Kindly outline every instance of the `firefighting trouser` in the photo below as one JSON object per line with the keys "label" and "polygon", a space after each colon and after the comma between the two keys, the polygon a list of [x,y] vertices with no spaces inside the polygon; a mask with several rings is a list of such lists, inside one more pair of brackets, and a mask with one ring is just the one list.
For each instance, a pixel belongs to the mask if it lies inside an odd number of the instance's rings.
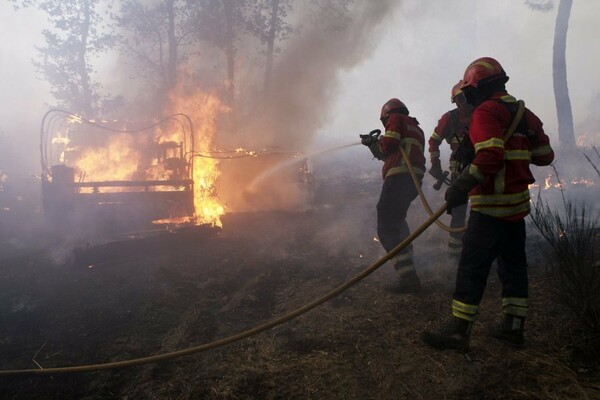
{"label": "firefighting trouser", "polygon": [[[462,250],[462,239],[464,232],[451,232],[449,234],[447,246],[447,254],[452,257],[460,257]],[[460,206],[454,207],[451,211],[451,219],[450,228],[460,228],[465,226],[468,207],[468,203]],[[451,182],[454,182],[460,174],[457,172],[458,162],[452,158],[450,160]]]}
{"label": "firefighting trouser", "polygon": [[[377,206],[377,231],[380,242],[384,249],[389,252],[394,248],[403,240],[410,235],[409,228],[406,219],[408,209],[412,201],[417,197],[418,193],[411,177],[407,172],[386,177],[383,184],[379,200]],[[392,259],[394,266],[400,277],[408,272],[414,271],[414,266],[411,258],[412,250],[412,244],[409,244]]]}
{"label": "firefighting trouser", "polygon": [[[462,239],[464,232],[450,232],[448,237],[447,252],[449,256],[458,257],[461,255],[462,249]],[[452,208],[451,213],[451,219],[450,228],[461,228],[465,226],[465,223],[468,206],[467,203],[459,206]]]}
{"label": "firefighting trouser", "polygon": [[463,247],[458,268],[455,291],[453,295],[452,311],[454,316],[472,321],[476,319],[478,312],[478,307],[482,298],[491,266],[494,260],[498,261],[498,275],[502,285],[503,313],[523,318],[527,317],[528,307],[528,279],[525,246],[526,232],[524,219],[518,222],[509,222],[471,210],[466,231],[463,238]]}

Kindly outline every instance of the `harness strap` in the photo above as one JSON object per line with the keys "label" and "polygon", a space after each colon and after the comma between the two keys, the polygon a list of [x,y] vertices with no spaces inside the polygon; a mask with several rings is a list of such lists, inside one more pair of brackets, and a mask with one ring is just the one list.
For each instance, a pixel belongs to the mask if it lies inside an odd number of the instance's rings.
{"label": "harness strap", "polygon": [[525,104],[523,100],[518,100],[518,108],[514,118],[513,119],[510,125],[505,133],[503,139],[505,144],[506,143],[507,143],[509,139],[510,139],[516,128],[520,122],[524,113],[525,108]]}

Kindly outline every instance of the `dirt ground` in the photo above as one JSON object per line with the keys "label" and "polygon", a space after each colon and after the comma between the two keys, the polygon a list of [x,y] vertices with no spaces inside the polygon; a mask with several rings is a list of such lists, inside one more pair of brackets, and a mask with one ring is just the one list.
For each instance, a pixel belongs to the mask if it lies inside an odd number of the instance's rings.
{"label": "dirt ground", "polygon": [[[222,230],[210,228],[164,233],[142,239],[106,245],[94,244],[71,246],[48,234],[29,249],[17,251],[6,244],[0,259],[0,369],[28,369],[105,363],[165,353],[219,340],[279,317],[329,292],[380,258],[384,254],[374,237],[374,207],[380,181],[370,180],[351,186],[341,183],[330,191],[354,200],[344,204],[321,193],[320,207],[308,211],[225,215]],[[396,293],[392,266],[385,265],[347,291],[298,318],[251,337],[223,347],[161,363],[96,372],[29,376],[0,376],[1,399],[519,399],[600,399],[600,352],[582,332],[576,321],[559,305],[542,254],[543,246],[529,227],[531,315],[527,322],[527,345],[520,351],[492,340],[487,333],[500,319],[500,286],[492,271],[479,318],[472,335],[472,350],[468,355],[431,349],[420,343],[419,333],[448,317],[454,266],[445,259],[445,234],[434,225],[415,241],[415,260],[425,285],[422,293],[410,295]],[[421,207],[415,204],[409,223],[414,230],[426,217]],[[4,230],[4,239],[12,235]]]}

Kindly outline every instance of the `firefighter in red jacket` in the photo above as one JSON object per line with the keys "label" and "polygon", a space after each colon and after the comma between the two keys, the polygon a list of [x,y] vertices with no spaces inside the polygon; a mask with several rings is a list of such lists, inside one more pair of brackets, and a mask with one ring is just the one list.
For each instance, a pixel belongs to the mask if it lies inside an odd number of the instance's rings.
{"label": "firefighter in red jacket", "polygon": [[[432,176],[439,180],[443,180],[445,178],[442,171],[440,156],[440,145],[444,140],[450,145],[451,153],[449,165],[451,181],[455,180],[466,165],[462,165],[461,161],[461,157],[457,157],[460,146],[468,132],[469,125],[472,111],[472,106],[467,103],[463,93],[460,89],[463,81],[459,81],[452,89],[451,94],[451,102],[456,104],[456,108],[445,113],[439,120],[437,125],[428,141],[431,166],[429,171]],[[460,255],[462,248],[462,232],[451,232],[448,239],[447,250],[448,255],[455,260]],[[455,207],[451,212],[451,228],[459,228],[465,226],[465,222],[467,210],[467,204]]]}
{"label": "firefighter in red jacket", "polygon": [[[410,160],[420,184],[425,171],[424,142],[424,134],[415,118],[409,116],[409,112],[405,104],[396,98],[392,98],[383,105],[380,119],[385,128],[385,133],[380,140],[374,136],[363,138],[362,143],[368,147],[377,159],[384,161],[382,172],[384,181],[377,206],[377,230],[380,242],[388,253],[410,234],[406,218],[408,209],[412,201],[417,197],[418,193],[414,183],[409,173],[407,164],[400,150],[400,146],[404,149]],[[420,290],[421,284],[411,257],[413,247],[409,245],[395,256],[392,260],[400,279],[398,290],[402,292],[412,292]]]}
{"label": "firefighter in red jacket", "polygon": [[[452,318],[438,330],[423,332],[422,338],[427,344],[439,348],[452,348],[468,352],[471,328],[476,318],[492,262],[496,259],[498,263],[498,273],[502,286],[502,305],[504,317],[499,327],[491,332],[494,337],[520,347],[524,342],[524,321],[528,313],[528,279],[525,246],[526,231],[524,217],[530,213],[530,197],[528,187],[534,180],[529,165],[547,166],[554,160],[554,154],[539,118],[527,108],[519,109],[523,104],[507,93],[505,87],[508,77],[500,64],[493,58],[485,57],[473,61],[465,70],[462,87],[467,100],[474,108],[468,135],[476,153],[472,162],[447,189],[445,196],[448,208],[452,209],[470,200],[471,208],[467,230],[463,238],[463,249],[460,258],[452,304]],[[504,134],[520,111],[524,111],[512,136]]]}

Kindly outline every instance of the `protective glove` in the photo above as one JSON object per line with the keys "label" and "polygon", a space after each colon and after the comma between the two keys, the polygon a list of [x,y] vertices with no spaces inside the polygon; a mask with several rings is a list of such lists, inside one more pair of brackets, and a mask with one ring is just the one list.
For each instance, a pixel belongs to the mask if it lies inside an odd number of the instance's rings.
{"label": "protective glove", "polygon": [[448,214],[451,214],[452,209],[459,206],[468,203],[468,192],[460,191],[456,186],[452,185],[448,187],[445,193],[445,200],[447,204],[447,210]]}
{"label": "protective glove", "polygon": [[469,172],[467,167],[451,184],[448,188],[445,194],[445,200],[447,204],[448,213],[451,214],[452,208],[468,203],[468,194],[472,188],[478,185],[479,181],[473,176]]}
{"label": "protective glove", "polygon": [[442,169],[439,160],[435,160],[437,161],[432,161],[432,165],[429,171],[429,172],[435,179],[439,180],[444,179],[444,177]]}
{"label": "protective glove", "polygon": [[366,136],[361,139],[361,144],[365,145],[365,146],[369,147],[374,144],[378,142],[378,137],[374,136]]}

